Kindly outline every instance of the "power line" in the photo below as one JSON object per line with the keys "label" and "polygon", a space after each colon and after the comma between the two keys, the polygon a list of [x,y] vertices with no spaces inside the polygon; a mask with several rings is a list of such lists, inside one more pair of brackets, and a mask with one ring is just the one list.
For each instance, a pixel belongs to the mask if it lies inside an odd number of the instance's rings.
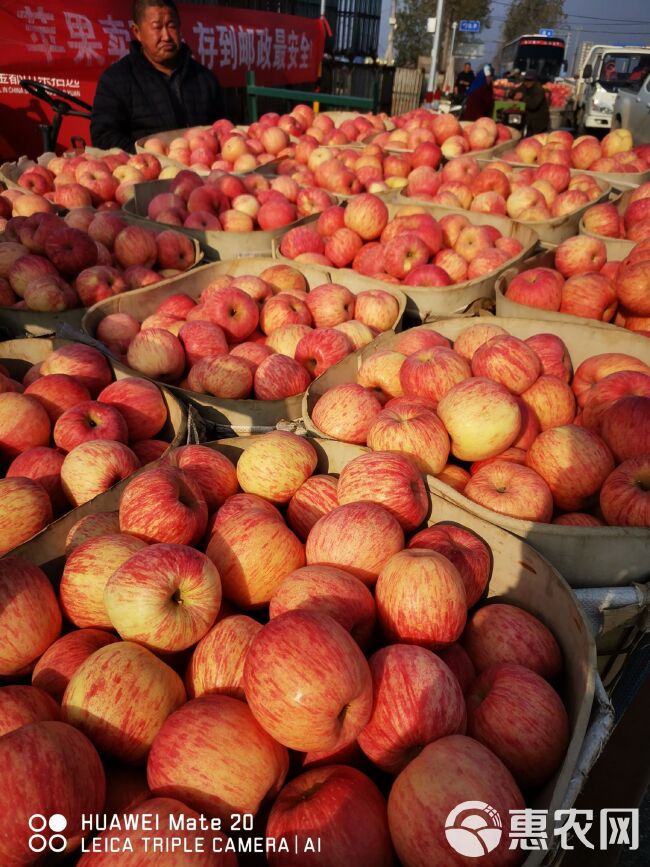
{"label": "power line", "polygon": [[[623,24],[648,24],[648,20],[634,20],[615,18],[607,18],[581,15],[577,14],[565,14],[564,17],[567,18],[581,19],[593,21],[601,21],[605,23],[610,22],[617,22]],[[492,5],[496,5],[508,8],[510,8],[514,3],[503,2],[500,0],[491,0]]]}

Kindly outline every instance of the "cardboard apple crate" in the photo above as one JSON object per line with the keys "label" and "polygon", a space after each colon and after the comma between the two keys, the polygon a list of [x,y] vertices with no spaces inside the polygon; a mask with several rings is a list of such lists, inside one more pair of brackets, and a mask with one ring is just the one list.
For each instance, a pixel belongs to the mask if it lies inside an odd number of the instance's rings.
{"label": "cardboard apple crate", "polygon": [[[527,542],[549,560],[573,587],[612,587],[647,579],[650,572],[650,533],[647,529],[605,526],[594,528],[573,527],[525,521],[500,515],[473,502],[436,478],[429,476],[427,480],[429,490],[449,503],[459,506],[467,513],[504,529]],[[562,339],[568,348],[575,368],[588,357],[607,352],[629,353],[650,364],[650,342],[645,337],[620,329],[605,330],[567,322],[496,317],[484,320],[501,327],[522,340],[539,333],[553,333]],[[397,339],[397,335],[385,334],[331,368],[310,384],[303,401],[303,420],[309,435],[321,438],[328,437],[314,425],[311,414],[318,399],[332,386],[356,381],[358,371],[363,361],[379,350],[390,349]],[[453,341],[461,331],[480,321],[463,318],[449,318],[419,327],[436,331]]]}
{"label": "cardboard apple crate", "polygon": [[[388,291],[396,286],[406,295],[406,316],[424,322],[440,316],[451,316],[463,313],[480,299],[494,299],[494,284],[497,277],[506,269],[529,257],[538,244],[537,234],[525,225],[501,216],[460,211],[474,225],[493,225],[505,236],[517,238],[523,245],[523,250],[498,269],[485,277],[443,287],[421,287],[387,283],[360,274],[351,269],[327,268],[333,280],[358,290],[381,289]],[[424,210],[439,220],[451,210],[425,203],[420,203]],[[388,202],[389,219],[393,219],[400,208],[398,204]],[[293,263],[279,253],[279,240],[273,246],[274,256],[289,264]]]}
{"label": "cardboard apple crate", "polygon": [[[79,330],[84,316],[88,308],[80,307],[60,312],[43,312],[0,307],[0,339],[51,336],[58,333],[64,328]],[[204,257],[204,252],[201,244],[198,240],[192,239],[195,251],[195,267],[200,264]],[[118,214],[127,223],[131,225],[143,225],[143,221],[133,217],[126,212],[122,211]],[[148,222],[148,226],[155,234],[159,234],[165,227],[161,224]],[[168,278],[155,285],[162,285],[176,278]]]}
{"label": "cardboard apple crate", "polygon": [[517,302],[506,296],[507,289],[514,277],[523,271],[539,267],[554,268],[554,250],[547,250],[511,267],[499,276],[495,284],[496,316],[526,319],[534,318],[542,325],[547,322],[552,323],[571,323],[575,325],[586,326],[621,335],[622,342],[630,345],[630,350],[620,349],[624,352],[628,351],[632,354],[643,353],[639,356],[647,360],[643,352],[643,345],[648,346],[649,341],[645,336],[607,322],[560,312],[534,308]]}
{"label": "cardboard apple crate", "polygon": [[[605,181],[596,180],[601,190],[601,195],[598,199],[567,215],[543,221],[520,221],[514,220],[518,225],[522,225],[531,229],[536,233],[542,243],[557,245],[568,238],[578,234],[580,223],[585,211],[594,205],[604,201],[610,196],[612,189]],[[399,193],[393,200],[403,204],[427,204],[414,198]],[[462,209],[448,207],[443,209],[449,212],[467,214],[473,212]],[[482,169],[489,165],[489,159],[477,159]],[[571,174],[581,174],[577,170],[572,170]],[[471,153],[463,156],[474,156]]]}
{"label": "cardboard apple crate", "polygon": [[[273,241],[282,237],[289,229],[316,220],[316,216],[307,216],[288,226],[266,231],[258,230],[246,233],[219,231],[207,231],[176,226],[172,227],[188,235],[198,241],[211,259],[226,260],[254,256],[262,256],[271,254]],[[133,197],[123,205],[123,211],[141,224],[160,230],[171,226],[148,219],[147,215],[149,204],[155,196],[161,193],[170,192],[171,180],[158,180],[135,185]],[[273,174],[270,168],[266,174]]]}
{"label": "cardboard apple crate", "polygon": [[[271,258],[258,257],[211,264],[165,283],[117,296],[98,303],[87,311],[82,324],[85,333],[94,338],[100,320],[111,313],[128,312],[140,321],[152,314],[163,300],[173,294],[183,292],[196,299],[211,282],[221,275],[256,275],[278,262]],[[219,435],[247,435],[264,432],[275,428],[278,422],[299,420],[302,410],[302,394],[275,401],[266,401],[250,399],[230,400],[190,391],[168,384],[168,389],[195,407],[206,420],[214,425]],[[292,263],[306,278],[310,288],[330,281],[329,274],[320,269]],[[393,329],[399,329],[407,301],[403,294],[391,287],[391,294],[398,300],[399,310]],[[363,290],[350,286],[350,291],[356,294]]]}
{"label": "cardboard apple crate", "polygon": [[[563,652],[565,670],[559,688],[569,716],[571,737],[564,761],[559,771],[538,796],[532,806],[548,809],[551,820],[555,809],[571,807],[608,734],[608,726],[603,726],[603,716],[608,717],[608,704],[600,686],[595,667],[596,653],[593,639],[579,604],[561,575],[542,557],[522,540],[444,500],[435,492],[431,492],[428,525],[443,521],[451,521],[469,528],[479,534],[491,548],[495,561],[488,594],[490,600],[510,603],[522,607],[541,619],[552,630]],[[116,510],[128,480],[62,518],[11,553],[11,557],[21,557],[39,565],[56,584],[63,568],[66,535],[77,520],[88,514]],[[365,450],[355,446],[329,441],[312,440],[319,457],[316,472],[338,474],[347,463]],[[257,438],[224,440],[206,444],[236,463],[240,456]],[[546,853],[531,853],[525,862],[525,867],[537,867]],[[588,730],[591,715],[592,727]]]}
{"label": "cardboard apple crate", "polygon": [[[587,230],[584,225],[584,213],[579,224],[579,233],[596,238],[604,243],[607,249],[608,259],[610,261],[622,260],[631,252],[636,242],[625,239],[603,236]],[[629,190],[613,199],[613,203],[616,205],[619,215],[622,216],[629,205],[633,190]]]}

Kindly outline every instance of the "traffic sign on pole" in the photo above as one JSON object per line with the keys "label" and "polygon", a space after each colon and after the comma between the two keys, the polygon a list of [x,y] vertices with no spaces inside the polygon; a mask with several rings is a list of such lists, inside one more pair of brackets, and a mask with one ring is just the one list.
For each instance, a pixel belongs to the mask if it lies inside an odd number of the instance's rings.
{"label": "traffic sign on pole", "polygon": [[479,33],[481,30],[481,25],[480,21],[476,20],[460,20],[458,28],[459,32],[474,33]]}

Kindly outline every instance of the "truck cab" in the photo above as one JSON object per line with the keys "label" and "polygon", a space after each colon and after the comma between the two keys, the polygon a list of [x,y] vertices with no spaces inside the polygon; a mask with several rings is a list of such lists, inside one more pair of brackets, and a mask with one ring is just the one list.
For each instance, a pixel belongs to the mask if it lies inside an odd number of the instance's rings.
{"label": "truck cab", "polygon": [[643,81],[650,71],[650,46],[629,46],[595,45],[592,49],[586,61],[576,99],[577,116],[576,121],[577,127],[591,132],[602,130],[606,132],[611,128],[615,101],[619,89],[629,87],[637,80]]}

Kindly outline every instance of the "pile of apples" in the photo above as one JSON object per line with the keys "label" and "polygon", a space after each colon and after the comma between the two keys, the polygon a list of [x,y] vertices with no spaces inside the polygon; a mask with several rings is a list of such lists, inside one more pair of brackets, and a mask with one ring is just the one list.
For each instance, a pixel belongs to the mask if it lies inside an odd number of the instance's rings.
{"label": "pile of apples", "polygon": [[506,125],[496,123],[490,118],[484,117],[463,126],[453,114],[436,114],[424,109],[417,109],[393,119],[397,129],[390,132],[379,133],[372,137],[372,142],[390,149],[413,150],[424,142],[434,143],[441,147],[443,156],[448,159],[470,151],[485,150],[512,139],[512,132]]}
{"label": "pile of apples", "polygon": [[596,205],[586,211],[582,221],[585,229],[588,233],[605,237],[627,239],[635,242],[650,239],[650,181],[631,191],[626,208],[621,214],[616,205],[610,202]]}
{"label": "pile of apples", "polygon": [[524,222],[546,221],[576,212],[603,195],[604,189],[593,177],[585,174],[572,174],[568,167],[553,163],[545,163],[536,168],[517,168],[504,161],[490,162],[483,170],[474,158],[466,156],[454,159],[445,164],[440,172],[422,169],[412,172],[404,189],[403,195],[436,205],[505,216]]}
{"label": "pile of apples", "polygon": [[251,171],[277,158],[292,155],[292,141],[310,141],[316,144],[344,145],[361,140],[374,131],[385,129],[385,116],[362,115],[345,121],[337,128],[333,120],[327,115],[315,114],[312,108],[306,105],[297,105],[290,114],[266,113],[246,129],[235,127],[228,119],[219,119],[209,127],[192,127],[167,144],[160,137],[151,137],[143,143],[144,151],[164,155],[197,171],[221,170],[238,173]]}
{"label": "pile of apples", "polygon": [[[409,456],[421,470],[451,485],[474,502],[500,514],[519,519],[576,526],[613,525],[650,528],[650,366],[623,353],[607,353],[587,358],[574,372],[568,349],[561,339],[550,333],[539,333],[523,341],[490,322],[466,327],[453,342],[425,326],[398,334],[387,349],[367,356],[359,368],[357,382],[329,387],[316,402],[311,415],[314,426],[331,438]],[[460,463],[448,464],[450,454]]]}
{"label": "pile of apples", "polygon": [[[1,653],[0,762],[8,770],[3,791],[13,817],[0,842],[2,863],[14,863],[26,849],[31,814],[64,814],[69,853],[82,846],[82,814],[118,814],[121,824],[84,843],[80,866],[97,867],[119,846],[121,867],[142,863],[145,835],[187,841],[207,837],[203,854],[189,858],[206,867],[231,867],[251,834],[276,841],[263,847],[268,865],[332,864],[383,867],[450,863],[444,820],[454,807],[467,800],[487,802],[504,817],[535,796],[560,768],[570,739],[570,722],[558,690],[565,661],[550,628],[524,609],[502,601],[483,605],[492,572],[492,553],[485,540],[467,528],[447,522],[424,528],[429,503],[422,476],[407,458],[382,452],[363,454],[346,464],[339,476],[315,474],[318,454],[310,442],[291,433],[271,432],[249,446],[234,467],[223,455],[205,446],[185,446],[127,483],[116,512],[90,515],[70,531],[57,597],[40,567],[18,558],[3,560],[0,599],[12,597],[12,606],[0,605],[0,629],[13,637]],[[161,825],[149,834],[124,829],[123,813],[157,815]],[[511,851],[506,834],[494,853],[500,865],[520,865],[526,852]],[[170,813],[194,819],[195,833],[171,832]],[[41,780],[56,772],[57,787],[44,786]],[[198,812],[222,824],[199,825]],[[319,854],[304,849],[318,839]]]}
{"label": "pile of apples", "polygon": [[575,138],[568,131],[562,130],[538,134],[523,139],[512,149],[499,154],[499,160],[529,164],[554,163],[581,170],[612,173],[638,173],[650,170],[650,144],[644,144],[634,147],[632,134],[627,128],[620,128],[608,133],[601,142],[594,136],[586,135]]}
{"label": "pile of apples", "polygon": [[[107,154],[100,159],[84,153],[79,155],[55,157],[45,166],[38,164],[24,171],[16,182],[22,190],[5,190],[0,196],[0,217],[15,216],[29,216],[37,211],[52,210],[52,205],[67,209],[82,207],[94,207],[100,209],[119,209],[133,194],[133,188],[135,184],[167,177],[158,159],[149,153],[132,155],[122,152]],[[12,206],[12,210],[7,216],[7,205],[4,199]]]}
{"label": "pile of apples", "polygon": [[603,242],[591,236],[581,235],[566,239],[556,250],[554,256],[554,268],[545,267],[528,269],[514,277],[504,293],[507,298],[526,306],[610,322],[650,337],[650,239],[639,242],[622,262],[607,262],[607,251]]}
{"label": "pile of apples", "polygon": [[360,274],[387,282],[409,286],[441,287],[483,277],[496,271],[521,252],[523,246],[517,239],[503,236],[494,226],[474,226],[463,214],[448,214],[438,221],[422,206],[405,206],[397,209],[392,220],[384,200],[372,194],[364,193],[349,200],[345,206],[334,206],[323,211],[316,223],[290,229],[282,239],[279,249],[282,255],[295,261],[342,268],[351,267]]}
{"label": "pile of apples", "polygon": [[569,84],[561,82],[548,82],[543,85],[545,90],[550,93],[550,108],[564,108],[572,95],[574,88]]}
{"label": "pile of apples", "polygon": [[89,307],[101,300],[131,289],[139,288],[182,273],[195,264],[196,254],[193,240],[172,228],[156,233],[144,227],[129,225],[118,214],[108,211],[94,211],[91,207],[71,210],[64,218],[45,212],[38,212],[28,217],[12,217],[0,237],[0,307],[43,312],[60,312],[80,307]]}
{"label": "pile of apples", "polygon": [[0,557],[22,543],[67,511],[88,501],[130,475],[141,466],[159,458],[170,444],[157,438],[167,421],[168,413],[162,394],[154,384],[143,379],[127,378],[113,381],[113,373],[104,356],[96,349],[80,344],[70,344],[55,350],[43,361],[30,367],[21,383],[11,378],[7,369],[0,366]]}
{"label": "pile of apples", "polygon": [[205,179],[194,171],[182,170],[170,182],[169,191],[156,195],[148,205],[147,216],[156,222],[198,230],[248,233],[256,230],[267,231],[285,227],[304,217],[319,213],[335,202],[335,198],[325,190],[314,187],[300,187],[297,182],[288,177],[270,178],[254,173],[240,177],[217,170]]}
{"label": "pile of apples", "polygon": [[301,186],[316,186],[341,196],[350,196],[365,190],[374,194],[398,190],[406,186],[412,176],[416,178],[423,174],[434,174],[442,159],[442,150],[433,142],[422,142],[412,151],[397,154],[386,150],[378,144],[369,144],[362,149],[325,147],[302,142],[295,147],[295,157],[282,159],[276,169],[278,175],[287,176]]}
{"label": "pile of apples", "polygon": [[226,399],[278,400],[303,393],[313,379],[355,350],[371,342],[377,334],[392,329],[398,319],[399,305],[395,296],[383,290],[370,290],[354,295],[343,285],[326,283],[310,288],[300,270],[277,263],[258,275],[220,276],[204,289],[197,302],[185,293],[174,294],[162,301],[155,312],[141,323],[127,313],[108,314],[98,325],[96,336],[133,369],[153,379],[178,385],[191,391]]}

